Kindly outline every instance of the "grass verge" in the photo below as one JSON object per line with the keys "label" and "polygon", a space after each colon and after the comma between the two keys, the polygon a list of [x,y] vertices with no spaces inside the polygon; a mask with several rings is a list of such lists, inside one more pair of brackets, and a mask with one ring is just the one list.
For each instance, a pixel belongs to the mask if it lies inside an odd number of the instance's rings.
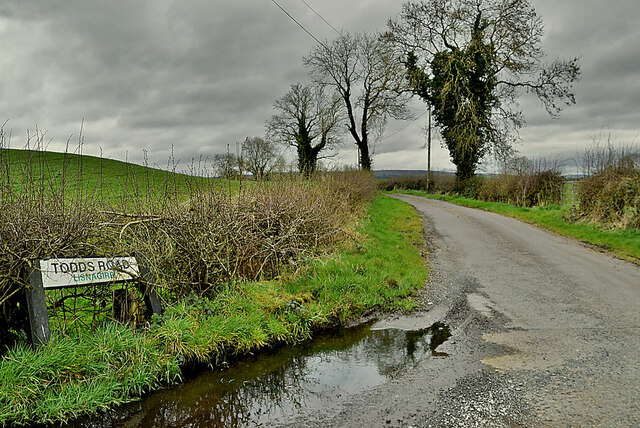
{"label": "grass verge", "polygon": [[414,301],[404,298],[410,295],[425,282],[427,274],[420,251],[424,241],[421,221],[412,207],[395,199],[379,196],[370,207],[366,223],[362,228],[361,238],[354,242],[337,255],[327,260],[318,260],[312,263],[303,274],[287,282],[286,287],[288,291],[303,290],[312,294],[322,311],[330,311],[330,316],[343,321],[373,310],[413,309]]}
{"label": "grass verge", "polygon": [[379,195],[370,206],[366,218],[353,234],[353,242],[344,244],[342,249],[328,258],[311,260],[295,274],[270,281],[228,284],[213,298],[191,296],[168,308],[163,317],[155,317],[149,328],[136,331],[124,326],[106,324],[96,331],[84,333],[78,338],[54,336],[50,344],[34,351],[24,346],[13,347],[0,361],[0,424],[22,424],[58,422],[83,414],[92,413],[131,400],[143,393],[180,380],[180,365],[192,362],[207,362],[213,365],[234,354],[239,354],[282,343],[295,343],[309,338],[315,330],[339,324],[375,310],[409,309],[416,305],[409,297],[424,284],[428,274],[420,252],[423,236],[420,218],[409,204]]}
{"label": "grass verge", "polygon": [[619,257],[640,264],[640,229],[629,228],[625,229],[611,229],[591,223],[569,221],[570,209],[557,206],[550,206],[527,208],[504,203],[479,201],[474,199],[455,196],[429,194],[421,191],[403,190],[389,193],[402,193],[409,194],[447,201],[455,204],[503,214],[517,219],[587,243],[614,254]]}

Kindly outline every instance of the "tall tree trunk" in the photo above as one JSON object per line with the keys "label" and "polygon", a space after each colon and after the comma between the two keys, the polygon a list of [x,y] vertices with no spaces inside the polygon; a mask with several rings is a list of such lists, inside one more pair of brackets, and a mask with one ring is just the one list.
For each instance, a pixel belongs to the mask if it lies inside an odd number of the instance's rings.
{"label": "tall tree trunk", "polygon": [[371,165],[372,167],[371,160],[368,145],[365,140],[365,141],[361,142],[358,146],[360,150],[360,168],[367,171],[371,170]]}

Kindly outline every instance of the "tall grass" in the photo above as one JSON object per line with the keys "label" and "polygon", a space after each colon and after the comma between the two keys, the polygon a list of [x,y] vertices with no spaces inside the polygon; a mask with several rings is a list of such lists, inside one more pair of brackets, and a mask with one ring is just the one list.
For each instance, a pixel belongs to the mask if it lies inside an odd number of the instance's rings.
{"label": "tall grass", "polygon": [[133,395],[138,395],[155,388],[160,384],[173,381],[179,378],[180,373],[177,356],[163,353],[151,337],[137,334],[128,327],[109,323],[93,332],[81,335],[79,339],[56,336],[49,344],[35,352],[27,346],[13,347],[0,361],[0,423],[11,421],[18,423],[34,422],[49,423],[92,412],[125,402]]}

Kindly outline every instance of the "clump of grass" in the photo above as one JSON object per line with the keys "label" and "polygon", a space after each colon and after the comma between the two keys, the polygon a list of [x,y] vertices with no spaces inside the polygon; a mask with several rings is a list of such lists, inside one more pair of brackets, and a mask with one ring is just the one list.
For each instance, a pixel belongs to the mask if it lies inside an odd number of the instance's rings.
{"label": "clump of grass", "polygon": [[311,293],[317,302],[337,320],[343,321],[373,310],[410,309],[415,305],[411,299],[405,299],[424,284],[427,274],[419,249],[424,239],[421,222],[412,207],[394,199],[379,196],[370,207],[367,219],[361,228],[362,238],[337,256],[330,259],[311,263],[306,274],[287,283],[287,290],[294,292],[307,291]]}
{"label": "clump of grass", "polygon": [[0,362],[0,423],[49,423],[92,412],[122,403],[133,395],[139,395],[156,387],[162,382],[176,381],[180,374],[177,357],[162,353],[155,342],[146,336],[137,334],[128,327],[114,324],[107,324],[93,332],[87,332],[77,339],[60,336],[54,337],[49,345],[35,351],[25,346],[19,346],[10,350]]}

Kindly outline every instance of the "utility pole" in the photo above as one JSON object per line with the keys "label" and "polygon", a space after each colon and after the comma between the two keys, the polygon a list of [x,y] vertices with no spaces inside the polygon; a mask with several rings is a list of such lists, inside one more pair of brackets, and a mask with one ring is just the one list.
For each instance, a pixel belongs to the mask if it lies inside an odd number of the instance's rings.
{"label": "utility pole", "polygon": [[427,137],[428,135],[427,148],[427,191],[430,191],[431,183],[431,106],[429,103],[428,108],[428,130]]}

